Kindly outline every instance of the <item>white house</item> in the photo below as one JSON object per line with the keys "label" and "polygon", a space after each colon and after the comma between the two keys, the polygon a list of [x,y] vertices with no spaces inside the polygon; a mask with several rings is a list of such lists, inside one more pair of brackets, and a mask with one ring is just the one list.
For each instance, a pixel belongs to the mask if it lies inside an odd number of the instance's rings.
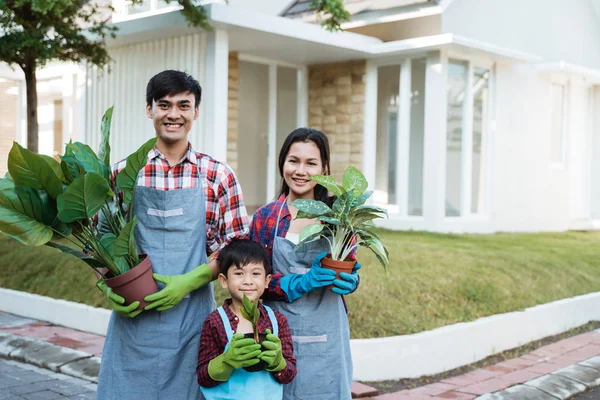
{"label": "white house", "polygon": [[[40,151],[53,155],[69,137],[98,145],[100,119],[105,108],[115,105],[112,135],[113,159],[124,157],[154,133],[144,113],[145,84],[152,75],[166,68],[184,69],[199,79],[203,88],[201,116],[190,136],[195,147],[231,164],[239,176],[250,211],[276,196],[279,179],[276,164],[277,151],[284,137],[296,127],[308,125],[323,130],[331,139],[334,174],[339,176],[349,163],[361,167],[375,192],[374,201],[388,208],[391,217],[381,225],[393,229],[410,229],[446,232],[474,232],[594,229],[600,226],[600,0],[428,0],[346,0],[353,17],[342,33],[330,33],[319,27],[309,9],[310,0],[252,0],[204,1],[215,32],[202,32],[189,28],[177,8],[155,0],[133,7],[124,0],[114,0],[113,22],[120,28],[118,37],[107,44],[115,62],[110,72],[83,65],[50,65],[39,73],[43,92],[40,137]],[[0,99],[0,163],[4,167],[7,145],[15,138],[24,144],[24,84],[19,73],[0,65],[0,90],[8,94]]]}

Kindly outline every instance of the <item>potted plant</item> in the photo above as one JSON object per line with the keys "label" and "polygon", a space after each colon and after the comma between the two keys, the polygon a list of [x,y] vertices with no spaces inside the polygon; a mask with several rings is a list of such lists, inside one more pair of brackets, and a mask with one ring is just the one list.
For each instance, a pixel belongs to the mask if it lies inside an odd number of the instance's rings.
{"label": "potted plant", "polygon": [[[243,317],[252,323],[253,333],[248,333],[243,336],[248,338],[252,337],[254,339],[255,343],[260,344],[266,339],[266,334],[259,334],[257,324],[260,316],[260,312],[258,305],[259,299],[255,302],[252,301],[243,293],[242,306],[240,310]],[[267,363],[262,360],[260,362],[252,366],[243,368],[249,372],[254,372],[266,369]]]}
{"label": "potted plant", "polygon": [[[153,278],[150,259],[138,254],[134,237],[134,230],[138,219],[129,219],[118,202],[116,186],[123,192],[123,203],[129,206],[130,216],[136,180],[139,171],[146,164],[147,154],[154,146],[156,139],[152,138],[127,158],[127,166],[119,173],[115,182],[111,180],[110,151],[109,138],[113,109],[111,106],[104,114],[101,125],[101,141],[98,155],[88,146],[80,142],[68,143],[60,162],[51,157],[34,153],[14,143],[8,158],[8,174],[0,182],[0,230],[4,235],[27,245],[48,245],[79,258],[97,272],[116,293],[124,297],[127,304],[139,299],[141,308],[148,303],[143,302],[144,297],[159,290]],[[92,219],[98,213],[104,213],[110,232],[101,234]],[[142,290],[136,287],[142,283]],[[129,291],[131,284],[135,289]]]}
{"label": "potted plant", "polygon": [[373,253],[386,271],[389,261],[389,253],[376,233],[372,230],[375,219],[387,217],[387,211],[380,207],[364,204],[373,192],[367,191],[368,183],[363,174],[355,167],[349,166],[344,173],[342,183],[337,183],[334,178],[328,175],[316,175],[309,177],[337,197],[331,208],[321,201],[309,199],[297,199],[291,204],[299,210],[296,218],[318,219],[316,223],[309,225],[302,230],[299,242],[295,249],[300,250],[303,244],[324,237],[329,245],[329,253],[321,262],[322,266],[336,271],[339,279],[339,272],[351,273],[356,262],[348,258],[358,246],[366,247]]}

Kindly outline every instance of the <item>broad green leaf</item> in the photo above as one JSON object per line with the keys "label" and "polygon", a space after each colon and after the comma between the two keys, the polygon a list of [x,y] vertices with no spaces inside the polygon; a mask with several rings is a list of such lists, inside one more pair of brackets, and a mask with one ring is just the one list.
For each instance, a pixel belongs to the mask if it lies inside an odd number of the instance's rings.
{"label": "broad green leaf", "polygon": [[336,217],[344,222],[345,218],[344,217],[348,215],[351,206],[354,199],[352,190],[350,190],[338,197],[332,206],[332,209],[335,216]]}
{"label": "broad green leaf", "polygon": [[342,223],[342,221],[336,218],[325,216],[319,216],[317,219],[320,221],[333,225],[341,225]]}
{"label": "broad green leaf", "polygon": [[117,239],[116,235],[110,232],[105,234],[100,238],[99,242],[102,247],[111,255],[115,255],[115,250],[114,248],[116,239]]}
{"label": "broad green leaf", "polygon": [[380,240],[376,239],[371,239],[366,242],[366,247],[373,252],[373,253],[381,264],[386,271],[389,264],[389,254],[385,248]]}
{"label": "broad green leaf", "polygon": [[103,164],[109,168],[111,167],[110,162],[110,146],[109,142],[110,134],[110,129],[114,107],[115,106],[111,106],[105,113],[102,118],[101,127],[101,142],[99,148],[98,154],[98,158]]}
{"label": "broad green leaf", "polygon": [[116,236],[112,233],[107,233],[102,236],[99,242],[101,248],[99,250],[99,256],[103,259],[105,263],[107,268],[115,275],[119,275],[129,270],[129,267],[125,259],[115,257],[115,246]]}
{"label": "broad green leaf", "polygon": [[87,173],[93,172],[103,177],[108,180],[111,172],[110,167],[100,162],[100,161],[92,149],[88,145],[78,142],[73,143],[69,143],[66,149],[65,156],[74,156]]}
{"label": "broad green leaf", "polygon": [[302,242],[308,237],[314,235],[315,235],[323,231],[324,227],[324,225],[320,224],[311,224],[304,228],[301,232],[299,236],[299,241]]}
{"label": "broad green leaf", "polygon": [[[0,230],[3,234],[24,244],[33,245],[42,245],[51,240],[53,233],[51,229],[36,218],[43,219],[42,212],[42,205],[40,199],[34,196],[38,193],[35,189],[28,188],[31,192],[31,196],[20,198],[18,193],[13,190],[6,189],[0,191]],[[35,201],[37,204],[30,203]]]}
{"label": "broad green leaf", "polygon": [[8,162],[8,169],[16,185],[28,186],[35,189],[41,190],[45,190],[54,198],[61,194],[63,190],[62,182],[46,159],[22,147],[15,141],[9,153]]}
{"label": "broad green leaf", "polygon": [[367,211],[362,211],[357,213],[353,212],[350,215],[349,219],[352,226],[356,228],[367,222],[376,219],[380,219],[384,217],[380,214]]}
{"label": "broad green leaf", "polygon": [[134,234],[134,230],[137,223],[137,219],[135,216],[131,221],[126,224],[121,230],[115,242],[114,247],[114,254],[117,262],[121,267],[123,260],[128,265],[127,261],[129,255],[133,261],[138,260],[137,249],[135,243]]}
{"label": "broad green leaf", "polygon": [[146,164],[148,160],[148,154],[154,147],[156,142],[156,138],[152,138],[142,145],[138,150],[126,158],[126,167],[121,170],[117,176],[117,185],[123,194],[123,202],[126,204],[130,204],[133,198],[133,195],[139,172]]}
{"label": "broad green leaf", "polygon": [[54,158],[46,155],[40,154],[40,158],[41,156],[48,164],[52,169],[57,177],[63,182],[66,182],[64,174],[61,168],[61,166],[59,162]]}
{"label": "broad green leaf", "polygon": [[6,172],[4,178],[4,179],[9,180],[13,182],[15,181],[13,179],[9,172]]}
{"label": "broad green leaf", "polygon": [[310,177],[310,179],[316,182],[327,189],[331,193],[336,196],[340,196],[344,192],[343,188],[338,185],[333,177],[328,175],[315,175]]}
{"label": "broad green leaf", "polygon": [[86,174],[86,172],[83,166],[77,159],[74,155],[66,155],[61,158],[61,162],[60,166],[65,178],[66,183],[72,183],[76,179]]}
{"label": "broad green leaf", "polygon": [[13,190],[23,207],[25,214],[33,218],[47,226],[51,226],[56,215],[56,211],[50,205],[48,193],[36,190],[27,186],[16,186]]}
{"label": "broad green leaf", "polygon": [[86,220],[94,216],[102,207],[113,195],[109,185],[108,181],[101,176],[92,172],[88,172],[87,174],[73,181],[66,191],[57,198],[58,212],[58,216],[61,221],[68,223],[80,220]]}
{"label": "broad green leaf", "polygon": [[[291,204],[304,214],[298,214],[297,218],[314,218],[318,216],[331,214],[332,210],[326,204],[322,202],[317,200],[307,199],[298,199],[294,201]],[[303,215],[311,215],[314,217],[308,217]]]}
{"label": "broad green leaf", "polygon": [[102,262],[94,258],[93,257],[82,252],[67,246],[52,242],[48,242],[46,245],[57,249],[63,252],[63,253],[72,255],[80,259],[91,267],[97,269],[106,268],[106,265]]}
{"label": "broad green leaf", "polygon": [[353,166],[349,166],[344,173],[343,180],[343,186],[346,191],[353,190],[356,198],[365,192],[368,186],[368,182],[364,176],[357,168]]}
{"label": "broad green leaf", "polygon": [[0,191],[5,190],[12,190],[14,187],[14,182],[8,179],[4,178],[0,178]]}
{"label": "broad green leaf", "polygon": [[357,207],[363,205],[370,196],[372,195],[373,191],[367,191],[365,192],[353,201],[352,207]]}
{"label": "broad green leaf", "polygon": [[370,205],[363,205],[361,206],[355,207],[353,211],[357,213],[360,212],[364,212],[379,213],[384,214],[387,218],[388,216],[388,211],[384,208],[376,206]]}

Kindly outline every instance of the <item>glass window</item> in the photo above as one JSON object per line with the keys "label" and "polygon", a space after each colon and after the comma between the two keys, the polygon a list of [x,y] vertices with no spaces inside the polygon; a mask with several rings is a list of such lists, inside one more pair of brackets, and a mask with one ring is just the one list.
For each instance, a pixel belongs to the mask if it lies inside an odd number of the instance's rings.
{"label": "glass window", "polygon": [[463,127],[463,121],[466,89],[467,81],[467,63],[450,59],[448,66],[447,93],[447,131],[446,154],[446,181],[445,216],[460,216],[461,192],[461,158]]}
{"label": "glass window", "polygon": [[487,138],[488,104],[489,79],[490,73],[488,69],[475,67],[473,73],[473,86],[472,90],[473,96],[473,132],[472,155],[471,212],[475,214],[483,212],[485,180],[485,161],[484,154],[485,142]]}
{"label": "glass window", "polygon": [[425,90],[426,58],[422,59],[416,59],[411,61],[411,92],[410,115],[410,141],[409,164],[408,215],[415,216],[423,216],[423,194],[424,150]]}
{"label": "glass window", "polygon": [[129,1],[127,6],[128,14],[135,14],[143,12],[150,11],[151,9],[151,1],[149,0],[145,0],[140,3],[133,4]]}
{"label": "glass window", "polygon": [[396,181],[396,152],[397,130],[397,122],[399,107],[398,101],[399,95],[400,65],[379,67],[378,72],[378,102],[377,125],[377,138],[376,149],[377,153],[376,166],[376,177],[374,199],[377,202],[388,204],[397,204],[395,183]]}

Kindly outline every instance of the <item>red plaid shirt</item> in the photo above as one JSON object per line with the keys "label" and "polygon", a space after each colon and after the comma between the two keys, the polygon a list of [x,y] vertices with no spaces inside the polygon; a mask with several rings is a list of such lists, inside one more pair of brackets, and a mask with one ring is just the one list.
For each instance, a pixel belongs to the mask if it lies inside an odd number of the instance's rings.
{"label": "red plaid shirt", "polygon": [[[224,164],[205,154],[196,152],[189,146],[186,155],[175,165],[171,167],[164,155],[155,148],[148,153],[148,162],[138,178],[137,185],[165,191],[196,187],[199,179],[203,187],[206,201],[206,216],[207,254],[209,255],[215,252],[233,237],[245,237],[248,232],[248,219],[241,189],[233,172],[228,165]],[[126,165],[126,160],[122,160],[116,164],[113,170],[113,180]]]}
{"label": "red plaid shirt", "polygon": [[[208,365],[210,361],[223,353],[228,342],[225,328],[218,310],[214,310],[205,320],[203,326],[200,341],[197,370],[198,383],[204,387],[212,387],[221,383],[212,379],[208,373]],[[273,310],[278,324],[278,336],[281,340],[283,357],[286,361],[286,366],[283,370],[276,372],[272,372],[274,379],[282,384],[286,384],[292,381],[297,372],[293,348],[292,335],[286,317],[281,314],[277,310]],[[266,329],[273,330],[269,316],[265,308],[262,303],[259,305],[260,315],[258,322],[258,327],[259,333],[265,333]],[[231,329],[235,332],[238,325],[238,318],[230,308],[231,303],[231,299],[226,299],[222,307],[229,319]]]}

